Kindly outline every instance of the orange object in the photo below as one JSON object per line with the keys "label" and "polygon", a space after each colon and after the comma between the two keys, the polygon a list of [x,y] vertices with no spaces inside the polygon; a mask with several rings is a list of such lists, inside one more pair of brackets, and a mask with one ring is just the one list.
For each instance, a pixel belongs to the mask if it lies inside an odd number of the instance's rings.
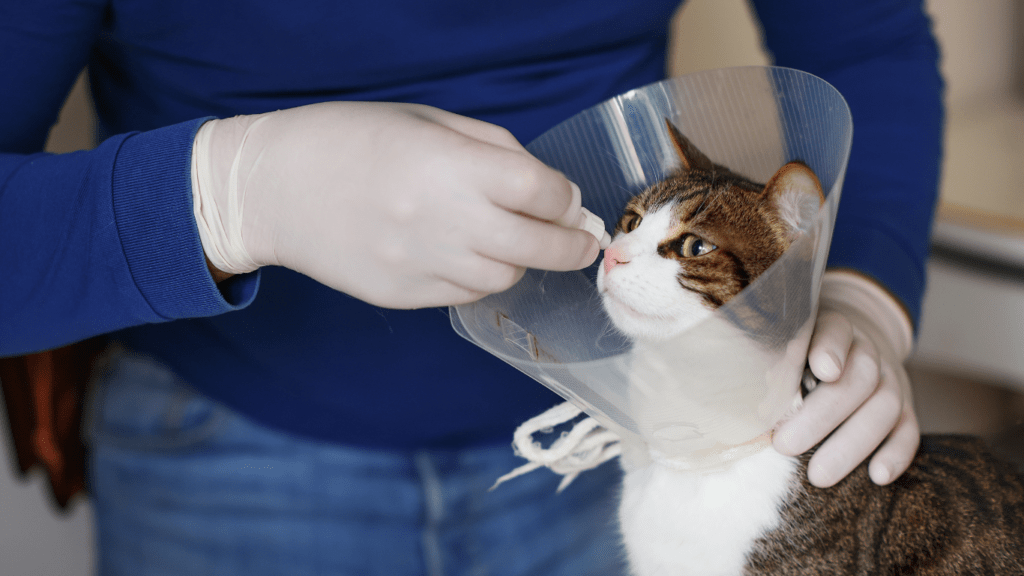
{"label": "orange object", "polygon": [[37,463],[48,473],[54,499],[63,510],[74,495],[85,490],[86,449],[81,436],[82,415],[86,388],[94,363],[105,345],[104,339],[91,339],[58,349],[17,357],[0,359],[0,381],[7,408],[9,426],[19,468],[25,474]]}

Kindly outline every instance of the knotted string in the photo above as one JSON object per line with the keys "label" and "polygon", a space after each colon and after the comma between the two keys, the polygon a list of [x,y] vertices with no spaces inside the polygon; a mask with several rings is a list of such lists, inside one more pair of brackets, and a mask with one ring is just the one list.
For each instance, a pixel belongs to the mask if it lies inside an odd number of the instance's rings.
{"label": "knotted string", "polygon": [[537,433],[551,433],[554,427],[571,421],[581,414],[582,410],[569,402],[564,402],[528,420],[518,427],[514,433],[513,447],[517,456],[527,459],[527,463],[500,477],[489,490],[493,490],[503,483],[544,466],[564,477],[555,492],[561,492],[582,472],[593,468],[621,454],[620,439],[616,433],[606,429],[590,416],[576,423],[570,431],[564,432],[546,449],[532,438]]}

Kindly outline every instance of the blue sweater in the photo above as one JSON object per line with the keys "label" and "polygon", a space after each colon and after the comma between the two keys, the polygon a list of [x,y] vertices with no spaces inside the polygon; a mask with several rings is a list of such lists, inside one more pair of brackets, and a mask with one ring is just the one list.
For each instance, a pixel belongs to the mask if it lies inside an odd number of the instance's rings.
{"label": "blue sweater", "polygon": [[[182,0],[36,0],[0,4],[0,357],[38,351],[103,333],[166,363],[194,387],[269,426],[327,441],[403,449],[507,441],[512,427],[558,400],[546,389],[455,335],[444,310],[393,311],[370,306],[285,269],[269,268],[215,285],[208,274],[192,213],[189,167],[192,138],[203,118],[269,111],[330,99],[419,102],[505,126],[524,143],[585,107],[664,76],[667,27],[675,2],[627,0],[379,0],[375,2]],[[862,271],[886,285],[917,319],[924,282],[924,270],[939,167],[942,112],[936,46],[919,2],[882,0],[766,0],[754,3],[776,64],[805,70],[827,79],[845,95],[854,114],[855,138],[830,264]],[[86,64],[104,138],[95,150],[58,155],[39,152],[71,83]]]}

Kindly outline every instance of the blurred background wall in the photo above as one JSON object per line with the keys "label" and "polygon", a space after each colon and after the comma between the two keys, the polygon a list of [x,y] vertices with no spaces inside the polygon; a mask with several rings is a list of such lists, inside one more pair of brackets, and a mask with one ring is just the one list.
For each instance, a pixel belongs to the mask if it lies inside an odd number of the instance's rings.
{"label": "blurred background wall", "polygon": [[[912,362],[918,408],[925,431],[962,431],[982,434],[1007,449],[1010,456],[1022,453],[1024,430],[1020,427],[1024,410],[1024,176],[1024,0],[986,0],[982,2],[928,0],[943,53],[943,69],[947,82],[948,125],[941,205],[934,240],[938,250],[930,265],[930,281],[918,347]],[[79,500],[66,515],[54,512],[40,476],[34,474],[26,481],[16,477],[5,435],[0,464],[0,574],[14,576],[84,576],[92,572],[91,510],[87,501]],[[689,0],[674,18],[670,63],[670,74],[735,65],[770,64],[770,58],[761,49],[758,29],[745,0]],[[83,80],[73,90],[48,143],[49,151],[65,152],[92,147],[94,121]],[[0,410],[0,426],[6,426],[5,411]]]}

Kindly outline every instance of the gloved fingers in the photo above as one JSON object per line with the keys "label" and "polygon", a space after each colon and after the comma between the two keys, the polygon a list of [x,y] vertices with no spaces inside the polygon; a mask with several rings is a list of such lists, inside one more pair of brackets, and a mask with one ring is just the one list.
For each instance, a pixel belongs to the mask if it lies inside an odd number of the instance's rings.
{"label": "gloved fingers", "polygon": [[781,453],[792,455],[801,454],[816,445],[859,409],[876,391],[880,382],[880,367],[878,354],[873,345],[867,339],[857,339],[851,347],[850,352],[844,363],[845,368],[841,377],[834,382],[818,385],[804,400],[804,405],[794,417],[780,425],[773,436],[774,447]]}
{"label": "gloved fingers", "polygon": [[429,120],[481,142],[498,146],[510,151],[526,153],[525,149],[510,131],[498,125],[428,106],[410,104],[414,113],[425,119]]}
{"label": "gloved fingers", "polygon": [[551,220],[555,223],[565,227],[574,228],[579,228],[582,223],[583,219],[581,192],[580,188],[574,183],[570,182],[571,197],[566,209],[561,215]]}
{"label": "gloved fingers", "polygon": [[494,216],[486,226],[474,233],[476,251],[487,258],[522,267],[556,271],[566,271],[584,268],[595,261],[599,253],[598,241],[590,233],[574,228],[569,228],[503,211]]}
{"label": "gloved fingers", "polygon": [[473,177],[476,183],[492,203],[506,210],[551,222],[564,220],[563,225],[574,226],[580,210],[580,195],[566,177],[529,154],[511,151],[495,145],[477,145],[472,148],[476,157],[473,165],[466,168],[479,167],[479,172]]}
{"label": "gloved fingers", "polygon": [[890,433],[872,457],[869,466],[869,475],[876,484],[882,485],[890,483],[908,469],[920,445],[920,428],[913,405],[912,392],[908,375],[903,365],[883,365],[883,385],[887,387],[894,385],[901,402],[898,422],[892,428]]}
{"label": "gloved fingers", "polygon": [[822,311],[818,316],[809,349],[808,360],[812,373],[820,380],[824,382],[835,382],[842,374],[845,362],[853,342],[854,334],[852,325],[846,315],[833,311]]}
{"label": "gloved fingers", "polygon": [[[456,306],[477,301],[489,294],[489,292],[470,289],[442,279],[438,278],[433,285],[419,281],[415,287],[419,291],[416,299],[398,307],[412,309],[445,306]],[[380,303],[374,302],[374,296],[362,298],[366,302],[384,307],[396,307],[393,302],[403,295],[395,295],[388,299],[381,299]],[[404,300],[409,300],[406,295]]]}
{"label": "gloved fingers", "polygon": [[440,268],[438,273],[438,277],[471,293],[481,294],[478,298],[486,295],[503,291],[509,288],[519,281],[525,272],[523,267],[516,266],[478,255],[471,255],[461,262]]}
{"label": "gloved fingers", "polygon": [[[461,134],[475,139],[482,143],[492,145],[521,156],[520,160],[527,164],[525,171],[514,168],[516,173],[512,178],[491,179],[499,184],[494,190],[492,198],[495,203],[508,209],[573,228],[579,227],[583,217],[581,210],[581,191],[577,185],[570,183],[568,200],[564,196],[565,177],[531,156],[507,129],[496,125],[429,107],[424,107],[428,118]],[[536,202],[535,193],[544,193],[545,186],[554,186],[549,196],[543,199],[564,203],[564,208],[560,213]],[[530,170],[541,170],[540,179],[534,182],[530,180]],[[511,188],[514,194],[509,196],[507,188]],[[562,178],[551,178],[556,175]]]}
{"label": "gloved fingers", "polygon": [[869,466],[869,475],[873,482],[880,485],[888,484],[897,478],[908,469],[918,449],[920,442],[920,430],[916,415],[910,402],[905,401],[900,419],[895,428],[872,457]]}
{"label": "gloved fingers", "polygon": [[[568,181],[562,174],[529,155],[500,150],[493,146],[479,146],[476,152],[480,161],[477,166],[493,166],[488,172],[476,175],[469,183],[478,185],[490,202],[518,220],[514,222],[507,218],[488,227],[484,236],[478,239],[485,247],[479,251],[488,257],[522,266],[559,271],[580,269],[592,263],[598,255],[598,244],[589,240],[594,236],[588,233],[580,234],[577,228],[582,222],[581,195],[579,187]],[[481,222],[487,222],[482,214],[475,217]],[[560,226],[550,226],[551,221]]]}
{"label": "gloved fingers", "polygon": [[[874,282],[859,275],[843,271],[829,271],[823,276],[820,312],[807,358],[813,373],[824,382],[807,395],[804,408],[791,420],[780,426],[775,438],[775,446],[781,453],[796,454],[806,450],[829,434],[831,426],[837,427],[813,456],[808,474],[812,483],[821,486],[834,484],[863,462],[864,458],[874,452],[867,472],[875,483],[889,483],[909,467],[919,442],[919,432],[908,379],[902,363],[909,351],[912,340],[912,328],[904,311],[894,299]],[[836,394],[849,394],[847,399],[836,398]]]}
{"label": "gloved fingers", "polygon": [[357,265],[361,272],[357,282],[350,282],[347,277],[340,277],[339,282],[327,281],[327,285],[373,305],[389,308],[411,309],[430,307],[458,305],[476,301],[492,293],[504,290],[517,282],[524,270],[473,255],[460,261],[455,265],[445,265],[435,268],[416,267],[415,263],[403,267],[397,274],[392,266],[381,266],[373,259]]}
{"label": "gloved fingers", "polygon": [[[840,426],[835,430],[813,455],[808,466],[808,479],[814,486],[827,487],[834,485],[867,459],[890,434],[900,421],[903,410],[903,398],[896,384],[887,380]],[[884,460],[879,462],[879,466],[883,465]]]}

